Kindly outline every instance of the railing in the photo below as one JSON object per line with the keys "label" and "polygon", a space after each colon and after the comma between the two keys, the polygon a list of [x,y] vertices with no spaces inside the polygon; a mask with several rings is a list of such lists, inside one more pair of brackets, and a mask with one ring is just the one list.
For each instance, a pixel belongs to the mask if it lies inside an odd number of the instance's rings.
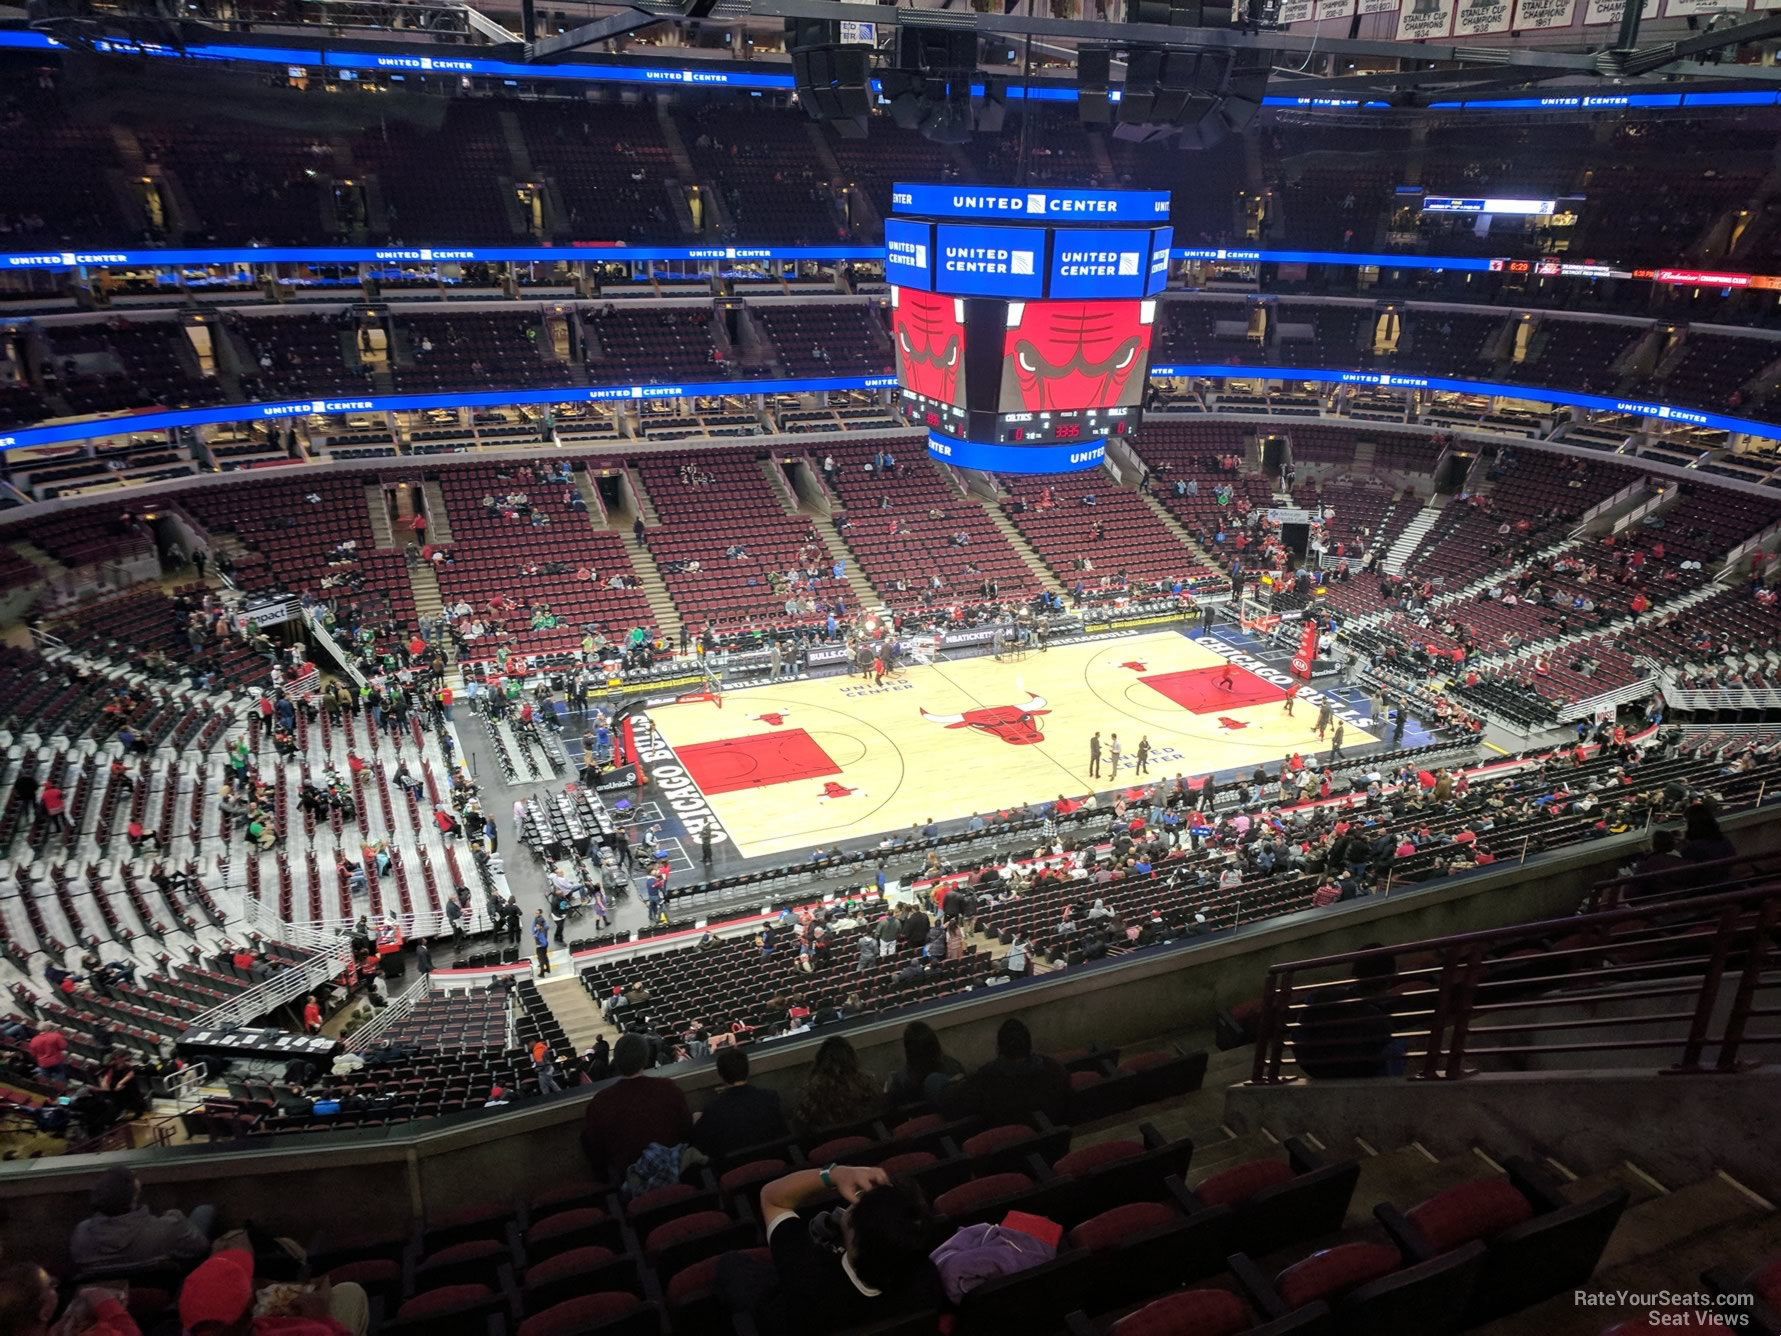
{"label": "railing", "polygon": [[305,618],[309,628],[319,645],[333,655],[345,673],[361,688],[366,685],[366,678],[354,663],[350,654],[344,650],[323,623],[319,614],[315,609],[310,609]]}
{"label": "railing", "polygon": [[1571,531],[1573,537],[1582,537],[1587,527],[1593,520],[1625,503],[1648,486],[1651,481],[1644,477],[1640,477],[1589,508],[1581,515]]}
{"label": "railing", "polygon": [[423,998],[431,995],[432,990],[427,976],[422,975],[402,994],[393,998],[368,1022],[355,1031],[347,1041],[347,1048],[357,1051],[361,1051],[379,1041],[398,1019],[406,1017]]}
{"label": "railing", "polygon": [[1677,485],[1672,482],[1662,487],[1654,496],[1615,520],[1611,528],[1611,533],[1620,534],[1630,527],[1640,522],[1665,505],[1676,495]]}
{"label": "railing", "polygon": [[327,947],[237,994],[190,1020],[187,1025],[192,1029],[227,1028],[263,1016],[275,1008],[311,992],[317,985],[337,978],[351,962],[350,942],[335,937]]}
{"label": "railing", "polygon": [[[1271,1084],[1294,1078],[1289,1062],[1311,1076],[1402,1076],[1457,1080],[1481,1071],[1595,1067],[1624,1053],[1673,1072],[1742,1071],[1749,1049],[1781,1047],[1781,1032],[1752,1029],[1752,1023],[1781,1017],[1781,966],[1774,941],[1781,909],[1781,859],[1686,865],[1636,882],[1644,897],[1576,916],[1275,965],[1265,981],[1250,1083]],[[1681,886],[1739,873],[1736,889],[1677,899]],[[1616,879],[1596,889],[1623,896],[1627,879]]]}

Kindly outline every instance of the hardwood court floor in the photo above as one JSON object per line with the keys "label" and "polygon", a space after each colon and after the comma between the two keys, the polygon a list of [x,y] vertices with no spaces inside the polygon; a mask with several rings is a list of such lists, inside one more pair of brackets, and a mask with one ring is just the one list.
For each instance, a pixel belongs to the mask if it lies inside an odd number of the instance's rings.
{"label": "hardwood court floor", "polygon": [[[881,686],[846,676],[764,685],[725,693],[721,710],[708,701],[677,704],[650,712],[657,728],[744,857],[783,853],[1018,805],[1112,789],[1110,739],[1117,733],[1124,752],[1118,779],[1133,780],[1134,753],[1142,735],[1150,740],[1148,779],[1278,764],[1289,751],[1317,752],[1315,699],[1298,701],[1291,717],[1283,711],[1281,690],[1237,667],[1229,689],[1222,685],[1225,659],[1174,631],[1063,646],[1005,663],[987,657],[910,667]],[[1100,779],[1089,775],[1089,739],[1102,734],[1103,760]],[[1374,739],[1349,724],[1344,750]]]}

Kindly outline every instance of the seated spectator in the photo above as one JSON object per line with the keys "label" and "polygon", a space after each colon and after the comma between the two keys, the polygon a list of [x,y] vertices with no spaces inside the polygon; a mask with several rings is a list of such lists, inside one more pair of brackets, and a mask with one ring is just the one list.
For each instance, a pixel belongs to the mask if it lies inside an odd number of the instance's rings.
{"label": "seated spectator", "polygon": [[824,1041],[817,1051],[797,1107],[797,1115],[802,1128],[815,1129],[855,1122],[873,1116],[881,1108],[881,1099],[875,1084],[860,1069],[856,1051],[845,1038],[834,1036]]}
{"label": "seated spectator", "polygon": [[1680,852],[1684,860],[1693,863],[1707,862],[1735,857],[1738,851],[1723,833],[1713,810],[1703,803],[1696,803],[1687,808],[1685,815],[1683,841]]}
{"label": "seated spectator", "polygon": [[274,1284],[255,1291],[254,1258],[245,1234],[235,1234],[222,1242],[241,1244],[220,1249],[188,1275],[179,1293],[179,1319],[186,1336],[364,1336],[369,1326],[369,1300],[362,1286],[352,1282],[331,1283],[325,1279],[315,1285]]}
{"label": "seated spectator", "polygon": [[598,1177],[616,1184],[650,1144],[673,1146],[689,1142],[695,1123],[685,1095],[673,1080],[642,1075],[650,1060],[649,1043],[639,1034],[622,1035],[613,1051],[612,1066],[619,1080],[594,1096],[587,1110],[582,1142]]}
{"label": "seated spectator", "polygon": [[[0,1269],[0,1330],[11,1336],[50,1336],[59,1298],[55,1282],[43,1268],[33,1263],[16,1263]],[[139,1336],[139,1329],[117,1291],[108,1287],[83,1288],[75,1295],[61,1321],[52,1330],[59,1336]]]}
{"label": "seated spectator", "polygon": [[909,1024],[903,1033],[904,1066],[888,1078],[884,1091],[892,1107],[925,1102],[937,1105],[947,1085],[965,1074],[962,1064],[945,1054],[938,1036],[927,1023],[917,1021]]}
{"label": "seated spectator", "polygon": [[[1394,1037],[1394,1013],[1390,993],[1399,983],[1395,959],[1388,955],[1356,960],[1352,984],[1331,986],[1312,995],[1295,1036],[1294,1057],[1303,1072],[1317,1078],[1362,1078],[1404,1074],[1407,1043]],[[1361,950],[1377,949],[1381,944],[1371,942]]]}
{"label": "seated spectator", "polygon": [[[929,1259],[931,1215],[917,1187],[892,1181],[882,1169],[833,1166],[795,1172],[765,1185],[760,1196],[761,1214],[779,1283],[778,1291],[756,1315],[758,1330],[812,1336],[939,1308],[945,1300],[938,1275]],[[833,1189],[844,1205],[806,1220],[798,1212],[803,1204]]]}
{"label": "seated spectator", "polygon": [[1010,1017],[997,1032],[996,1057],[963,1080],[954,1083],[944,1091],[940,1106],[948,1117],[975,1115],[994,1125],[1025,1121],[1040,1112],[1058,1124],[1066,1120],[1071,1094],[1070,1078],[1061,1064],[1048,1056],[1033,1054],[1030,1032],[1022,1021]]}
{"label": "seated spectator", "polygon": [[89,1195],[92,1214],[75,1226],[70,1245],[70,1261],[80,1273],[100,1272],[117,1274],[193,1264],[208,1255],[215,1217],[214,1206],[198,1206],[188,1217],[175,1210],[155,1215],[142,1203],[140,1184],[132,1168],[114,1165],[103,1174]]}
{"label": "seated spectator", "polygon": [[713,1158],[721,1158],[735,1151],[785,1136],[788,1129],[778,1093],[749,1085],[749,1063],[745,1051],[730,1045],[717,1051],[716,1070],[725,1087],[707,1105],[693,1128],[690,1143]]}

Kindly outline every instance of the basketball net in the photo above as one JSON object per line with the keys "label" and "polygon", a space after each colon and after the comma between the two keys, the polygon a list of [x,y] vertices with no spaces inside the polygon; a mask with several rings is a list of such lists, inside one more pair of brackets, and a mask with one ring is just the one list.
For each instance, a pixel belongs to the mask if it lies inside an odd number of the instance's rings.
{"label": "basketball net", "polygon": [[1245,591],[1239,604],[1239,626],[1246,633],[1266,637],[1271,635],[1281,624],[1281,616],[1267,611],[1261,603]]}

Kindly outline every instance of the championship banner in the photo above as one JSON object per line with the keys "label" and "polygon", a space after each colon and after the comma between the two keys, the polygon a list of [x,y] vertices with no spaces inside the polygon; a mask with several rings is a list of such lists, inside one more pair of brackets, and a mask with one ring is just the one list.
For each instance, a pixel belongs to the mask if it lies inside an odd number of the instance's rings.
{"label": "championship banner", "polygon": [[1283,25],[1288,25],[1307,21],[1311,19],[1314,11],[1314,0],[1280,0],[1278,12],[1278,22]]}
{"label": "championship banner", "polygon": [[1572,24],[1575,12],[1576,0],[1517,0],[1515,17],[1513,23],[1514,30],[1520,31],[1567,27]]}
{"label": "championship banner", "polygon": [[1743,13],[1746,8],[1746,0],[1682,0],[1666,0],[1665,17],[1709,15],[1722,12]]}
{"label": "championship banner", "polygon": [[1473,36],[1507,32],[1511,26],[1512,0],[1459,0],[1454,31],[1454,36]]}
{"label": "championship banner", "polygon": [[[1624,12],[1626,0],[1587,0],[1584,19],[1585,25],[1618,24]],[[1641,20],[1656,19],[1659,11],[1659,0],[1643,0],[1641,11]]]}
{"label": "championship banner", "polygon": [[1319,637],[1319,629],[1316,621],[1307,619],[1302,625],[1299,649],[1291,661],[1290,670],[1294,676],[1302,677],[1309,680],[1312,675],[1312,667],[1316,659]]}
{"label": "championship banner", "polygon": [[1314,11],[1314,19],[1318,21],[1345,19],[1354,15],[1356,6],[1355,0],[1315,0]]}
{"label": "championship banner", "polygon": [[1412,0],[1400,10],[1397,36],[1398,40],[1420,40],[1446,37],[1450,32],[1455,10],[1454,0]]}
{"label": "championship banner", "polygon": [[1399,0],[1360,0],[1359,11],[1363,15],[1390,13],[1399,9]]}

